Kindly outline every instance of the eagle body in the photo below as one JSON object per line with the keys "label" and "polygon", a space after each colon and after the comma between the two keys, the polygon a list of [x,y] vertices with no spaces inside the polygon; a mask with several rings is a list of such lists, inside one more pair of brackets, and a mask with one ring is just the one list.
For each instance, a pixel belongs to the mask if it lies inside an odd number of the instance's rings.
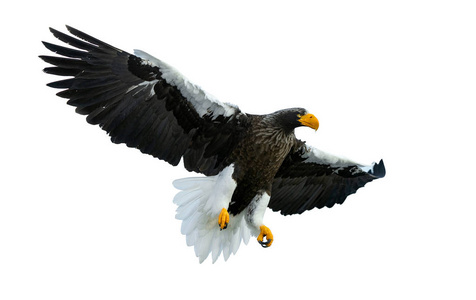
{"label": "eagle body", "polygon": [[47,48],[59,56],[39,56],[51,66],[44,69],[45,73],[68,77],[48,84],[52,88],[62,89],[57,95],[68,100],[68,104],[76,107],[76,112],[85,115],[88,123],[97,125],[108,133],[114,143],[123,143],[176,166],[182,161],[185,169],[203,175],[175,180],[174,185],[179,191],[173,200],[177,207],[176,218],[182,221],[181,231],[186,237],[186,244],[193,247],[201,263],[211,254],[214,263],[222,254],[226,261],[231,254],[235,254],[242,242],[247,244],[251,236],[255,236],[263,247],[270,247],[274,238],[270,229],[263,224],[264,214],[267,208],[285,215],[302,213],[308,210],[342,204],[347,196],[374,179],[384,177],[386,172],[383,162],[364,165],[323,152],[295,138],[294,129],[303,125],[317,130],[319,126],[317,118],[302,108],[291,108],[264,115],[254,115],[243,112],[235,105],[221,102],[191,82],[172,67],[143,51],[135,50],[133,54],[123,51],[67,25],[71,36],[50,28],[54,36],[71,47],[42,42]]}
{"label": "eagle body", "polygon": [[233,177],[237,183],[237,187],[234,192],[228,209],[231,214],[236,215],[245,209],[250,203],[257,193],[264,193],[271,195],[272,184],[275,175],[285,158],[288,154],[296,138],[293,130],[287,130],[282,126],[274,126],[281,123],[279,117],[283,115],[290,114],[291,116],[300,114],[304,115],[307,112],[301,108],[297,108],[276,112],[270,115],[256,115],[250,116],[251,122],[250,126],[247,131],[237,145],[232,154],[232,160],[235,165],[235,171]]}

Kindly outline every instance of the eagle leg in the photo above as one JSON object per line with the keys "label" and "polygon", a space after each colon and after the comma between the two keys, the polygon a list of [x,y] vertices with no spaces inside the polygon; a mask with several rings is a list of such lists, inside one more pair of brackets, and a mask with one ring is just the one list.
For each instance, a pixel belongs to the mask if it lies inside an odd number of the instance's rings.
{"label": "eagle leg", "polygon": [[[270,247],[273,242],[273,235],[270,229],[267,227],[263,225],[261,225],[260,228],[260,233],[257,239],[260,245],[265,248]],[[266,241],[263,240],[266,239]]]}
{"label": "eagle leg", "polygon": [[220,228],[220,230],[226,229],[228,224],[230,220],[230,217],[228,212],[227,209],[223,208],[220,213],[218,219],[218,224]]}

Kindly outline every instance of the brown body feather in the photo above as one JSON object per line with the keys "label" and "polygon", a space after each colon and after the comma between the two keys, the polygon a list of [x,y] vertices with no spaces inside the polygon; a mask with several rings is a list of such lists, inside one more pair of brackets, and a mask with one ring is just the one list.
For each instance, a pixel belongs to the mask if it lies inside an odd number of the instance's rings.
{"label": "brown body feather", "polygon": [[287,130],[279,121],[279,116],[284,113],[291,114],[295,116],[299,113],[280,111],[270,115],[255,115],[249,116],[251,119],[251,125],[246,133],[236,147],[232,154],[232,160],[235,165],[235,171],[233,177],[237,182],[237,187],[233,195],[228,211],[232,214],[236,215],[245,209],[256,195],[265,192],[269,195],[271,194],[273,180],[283,161],[288,154],[296,139],[293,130]]}

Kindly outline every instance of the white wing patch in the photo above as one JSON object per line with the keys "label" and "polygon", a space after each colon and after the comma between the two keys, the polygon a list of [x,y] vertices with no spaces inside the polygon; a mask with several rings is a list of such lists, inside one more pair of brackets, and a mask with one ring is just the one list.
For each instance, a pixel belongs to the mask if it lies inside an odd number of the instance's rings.
{"label": "white wing patch", "polygon": [[244,217],[245,213],[234,216],[230,216],[230,222],[225,230],[220,230],[218,223],[218,217],[222,208],[228,208],[229,203],[236,186],[236,182],[231,178],[234,170],[233,166],[229,166],[216,176],[204,177],[198,177],[178,179],[173,182],[174,186],[181,191],[174,197],[174,203],[178,205],[176,216],[177,219],[182,220],[181,232],[186,236],[186,242],[188,246],[194,246],[195,253],[201,264],[212,253],[213,264],[222,253],[225,261],[229,258],[232,253],[236,254],[242,241],[247,244],[250,238],[251,233]]}
{"label": "white wing patch", "polygon": [[145,52],[140,50],[134,50],[135,55],[143,59],[145,64],[158,67],[162,74],[162,76],[167,83],[178,88],[181,93],[193,106],[201,117],[209,114],[214,119],[219,116],[222,115],[226,117],[232,116],[236,112],[237,107],[231,104],[219,102],[214,96],[207,93],[197,85],[193,84],[185,77],[172,67],[168,65],[160,60]]}
{"label": "white wing patch", "polygon": [[310,162],[322,164],[327,164],[335,166],[343,166],[341,167],[352,165],[360,165],[348,159],[339,157],[320,150],[316,148],[308,146],[307,147],[307,152],[302,156],[304,157],[306,162]]}
{"label": "white wing patch", "polygon": [[[334,167],[340,167],[355,166],[359,167],[362,171],[367,172],[371,171],[375,165],[375,162],[371,165],[363,165],[355,162],[346,158],[339,157],[320,150],[316,148],[307,146],[308,152],[303,155],[305,162],[313,163],[324,164],[330,165]],[[334,171],[337,172],[338,170]]]}
{"label": "white wing patch", "polygon": [[155,93],[154,88],[153,90],[154,85],[158,82],[158,80],[155,80],[151,81],[145,81],[137,85],[134,85],[129,88],[126,92],[126,94],[130,92],[133,92],[132,96],[134,97],[137,94],[145,90],[145,92],[148,96],[147,97],[148,99],[152,97]]}

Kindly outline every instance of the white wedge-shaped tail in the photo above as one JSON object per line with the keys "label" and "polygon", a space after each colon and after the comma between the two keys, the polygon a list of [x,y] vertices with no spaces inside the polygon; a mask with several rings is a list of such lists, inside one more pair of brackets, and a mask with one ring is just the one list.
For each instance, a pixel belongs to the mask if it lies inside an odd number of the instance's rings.
{"label": "white wedge-shaped tail", "polygon": [[194,247],[195,253],[201,264],[212,253],[213,264],[223,252],[225,262],[232,253],[236,253],[242,241],[247,244],[250,238],[251,233],[244,216],[244,212],[234,216],[230,215],[230,221],[226,229],[220,230],[218,223],[218,216],[223,208],[227,209],[231,198],[236,187],[236,181],[232,178],[233,170],[233,166],[229,166],[217,175],[208,177],[194,177],[179,179],[173,182],[174,186],[181,191],[174,197],[174,203],[178,206],[176,216],[177,219],[182,220],[181,232],[186,236],[187,245]]}

